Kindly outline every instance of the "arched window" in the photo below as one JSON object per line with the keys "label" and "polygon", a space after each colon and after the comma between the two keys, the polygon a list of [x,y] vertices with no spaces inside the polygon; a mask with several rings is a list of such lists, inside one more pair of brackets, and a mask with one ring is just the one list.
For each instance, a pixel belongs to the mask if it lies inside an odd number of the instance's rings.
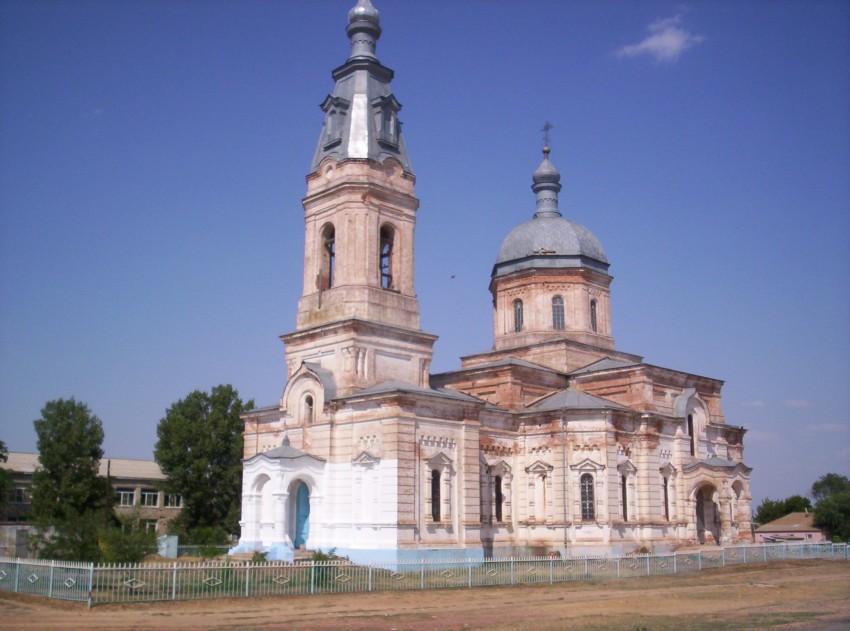
{"label": "arched window", "polygon": [[591,300],[590,305],[590,310],[591,328],[593,332],[598,332],[597,311],[597,300]]}
{"label": "arched window", "polygon": [[307,394],[304,399],[304,419],[306,423],[311,424],[314,419],[314,401],[312,395]]}
{"label": "arched window", "polygon": [[441,476],[439,470],[434,469],[431,473],[431,506],[432,520],[435,522],[439,522],[441,518],[440,508],[441,498],[440,490]]}
{"label": "arched window", "polygon": [[513,302],[514,318],[514,332],[521,332],[523,328],[523,301],[518,299]]}
{"label": "arched window", "polygon": [[594,477],[588,473],[586,473],[581,476],[580,481],[581,515],[583,521],[595,521]]}
{"label": "arched window", "polygon": [[628,522],[628,500],[627,483],[627,479],[626,475],[621,475],[621,492],[622,510],[623,520]]}
{"label": "arched window", "polygon": [[495,490],[494,488],[495,517],[497,522],[502,522],[503,518],[502,505],[503,501],[502,476],[496,476],[494,482]]}
{"label": "arched window", "polygon": [[553,329],[558,330],[562,330],[565,328],[564,311],[564,299],[560,296],[555,296],[552,300],[552,315]]}
{"label": "arched window", "polygon": [[383,226],[380,230],[380,241],[379,260],[380,278],[382,289],[393,289],[393,276],[392,272],[393,264],[394,230],[389,226]]}
{"label": "arched window", "polygon": [[320,282],[320,289],[324,290],[333,287],[334,281],[335,255],[335,230],[333,224],[327,224],[322,231],[322,246],[321,259]]}
{"label": "arched window", "polygon": [[690,455],[695,457],[696,453],[696,439],[694,429],[694,419],[692,414],[688,414],[687,419],[687,432],[689,436],[690,444]]}

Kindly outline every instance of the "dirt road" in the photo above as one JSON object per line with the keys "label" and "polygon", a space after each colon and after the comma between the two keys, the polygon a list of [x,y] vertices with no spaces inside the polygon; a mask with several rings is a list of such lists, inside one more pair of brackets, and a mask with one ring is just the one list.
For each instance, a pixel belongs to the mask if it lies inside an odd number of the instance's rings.
{"label": "dirt road", "polygon": [[496,631],[552,631],[564,629],[649,631],[689,629],[718,631],[726,629],[850,629],[850,563],[838,561],[790,561],[710,570],[698,574],[588,583],[490,588],[310,596],[98,606],[90,610],[81,605],[43,600],[0,592],[0,628],[11,630],[85,629],[110,630],[168,630],[269,629],[323,631],[361,630],[394,631],[455,631],[484,629]]}

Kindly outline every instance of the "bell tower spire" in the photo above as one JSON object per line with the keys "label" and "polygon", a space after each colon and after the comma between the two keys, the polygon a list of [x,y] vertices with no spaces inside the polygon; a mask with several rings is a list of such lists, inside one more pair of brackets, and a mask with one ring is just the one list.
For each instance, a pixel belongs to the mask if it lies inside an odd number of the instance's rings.
{"label": "bell tower spire", "polygon": [[321,104],[325,119],[307,180],[307,194],[303,201],[305,220],[304,287],[298,306],[297,332],[281,336],[287,347],[288,370],[290,375],[305,361],[317,363],[334,373],[338,394],[345,395],[390,379],[426,387],[434,337],[420,330],[418,301],[414,289],[414,239],[415,217],[419,202],[414,193],[415,180],[403,139],[398,115],[401,106],[389,87],[394,72],[380,63],[374,53],[381,31],[379,13],[369,0],[359,0],[348,14],[347,33],[351,42],[351,54],[344,64],[333,71],[334,89]]}

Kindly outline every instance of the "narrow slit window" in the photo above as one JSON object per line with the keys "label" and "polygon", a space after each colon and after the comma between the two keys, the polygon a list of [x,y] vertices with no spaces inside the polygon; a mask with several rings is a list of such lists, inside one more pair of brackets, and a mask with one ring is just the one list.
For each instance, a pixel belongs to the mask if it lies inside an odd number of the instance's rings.
{"label": "narrow slit window", "polygon": [[304,400],[304,416],[306,423],[310,424],[313,423],[314,417],[314,401],[312,395],[307,395]]}
{"label": "narrow slit window", "polygon": [[514,318],[514,332],[521,332],[523,328],[523,301],[518,299],[513,302]]}
{"label": "narrow slit window", "polygon": [[497,522],[503,522],[503,516],[502,507],[503,499],[502,480],[501,476],[495,476],[495,491],[494,495],[495,505],[495,517]]}
{"label": "narrow slit window", "polygon": [[594,480],[592,474],[583,474],[580,479],[581,516],[583,521],[595,521],[595,516]]}
{"label": "narrow slit window", "polygon": [[669,481],[667,477],[662,477],[663,504],[664,517],[665,521],[670,521],[669,500]]}
{"label": "narrow slit window", "polygon": [[389,226],[383,226],[380,231],[380,250],[379,257],[380,279],[382,288],[387,289],[393,289],[393,267],[394,231]]}
{"label": "narrow slit window", "polygon": [[441,494],[440,489],[441,478],[440,471],[435,469],[431,473],[431,514],[433,522],[439,522],[441,518],[440,507]]}
{"label": "narrow slit window", "polygon": [[624,474],[621,478],[621,495],[623,520],[628,522],[628,507],[627,478]]}
{"label": "narrow slit window", "polygon": [[695,457],[696,453],[696,439],[694,431],[694,424],[693,415],[689,414],[687,417],[687,432],[689,436],[690,446],[689,444],[690,451],[690,455]]}
{"label": "narrow slit window", "polygon": [[555,296],[552,300],[552,313],[553,329],[558,330],[562,330],[565,328],[564,309],[564,299],[560,296]]}
{"label": "narrow slit window", "polygon": [[590,310],[591,328],[593,332],[598,332],[597,309],[597,300],[591,300],[590,305]]}
{"label": "narrow slit window", "polygon": [[320,288],[324,290],[332,288],[334,284],[335,260],[336,251],[335,244],[335,230],[333,225],[327,225],[322,232],[322,262],[320,274]]}

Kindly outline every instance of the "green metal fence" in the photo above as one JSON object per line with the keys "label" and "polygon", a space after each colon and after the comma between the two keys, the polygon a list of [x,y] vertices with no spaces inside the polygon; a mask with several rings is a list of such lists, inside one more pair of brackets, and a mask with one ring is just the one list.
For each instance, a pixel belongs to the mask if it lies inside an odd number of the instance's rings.
{"label": "green metal fence", "polygon": [[846,544],[765,544],[711,549],[667,555],[649,555],[614,558],[555,558],[551,557],[474,560],[399,562],[391,565],[342,561],[287,563],[234,563],[219,561],[202,563],[102,564],[78,563],[0,557],[0,590],[95,604],[312,594],[491,586],[624,578],[696,572],[709,568],[790,559],[819,559],[850,560],[850,547]]}

